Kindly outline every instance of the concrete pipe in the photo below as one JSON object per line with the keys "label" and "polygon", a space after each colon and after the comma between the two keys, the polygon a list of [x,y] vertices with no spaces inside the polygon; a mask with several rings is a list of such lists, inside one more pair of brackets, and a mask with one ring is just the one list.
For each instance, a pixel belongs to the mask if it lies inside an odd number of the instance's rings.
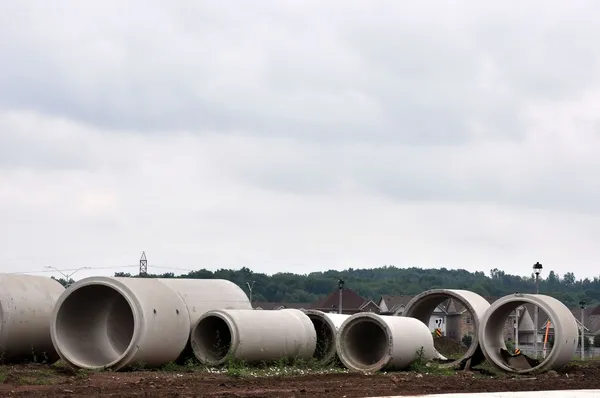
{"label": "concrete pipe", "polygon": [[283,359],[311,359],[316,347],[316,333],[309,318],[299,310],[291,309],[284,309],[277,311],[232,310],[217,310],[209,311],[200,318],[194,327],[191,336],[191,343],[194,354],[201,363],[212,366],[222,365],[229,359],[241,360],[248,363],[269,362]]}
{"label": "concrete pipe", "polygon": [[[481,350],[478,335],[481,320],[487,310],[490,306],[489,302],[481,296],[473,292],[465,290],[447,289],[433,289],[421,293],[413,298],[407,305],[402,316],[415,318],[427,325],[429,325],[430,318],[436,308],[448,299],[452,299],[456,300],[465,307],[472,317],[473,330],[473,339],[471,344],[463,355],[456,360],[440,364],[441,367],[453,368],[457,367],[462,368],[466,366],[474,366],[482,362],[485,358]],[[440,353],[436,353],[437,358],[443,358]],[[446,328],[453,326],[447,324]],[[457,317],[456,322],[460,321]]]}
{"label": "concrete pipe", "polygon": [[[160,281],[173,289],[181,296],[185,303],[188,311],[191,326],[193,327],[200,317],[208,311],[218,309],[253,309],[248,297],[240,287],[231,281],[220,279],[184,279],[176,278],[172,279],[162,278]],[[184,350],[179,357],[177,362],[182,365],[194,356],[188,333],[188,341]]]}
{"label": "concrete pipe", "polygon": [[0,360],[10,363],[28,361],[50,363],[56,362],[59,358],[53,346],[50,331],[50,321],[55,304],[64,291],[64,287],[58,282],[50,278],[30,275],[0,274]]}
{"label": "concrete pipe", "polygon": [[208,310],[227,306],[234,307],[251,308],[248,299],[238,286],[230,282],[218,280],[91,277],[81,280],[73,285],[59,298],[53,314],[50,330],[53,344],[61,358],[72,367],[92,369],[103,368],[117,370],[135,365],[154,367],[177,360],[188,344],[192,319],[197,319]]}
{"label": "concrete pipe", "polygon": [[[480,324],[479,335],[480,344],[484,355],[496,367],[507,372],[520,373],[542,372],[553,369],[560,369],[571,361],[576,351],[578,343],[578,328],[576,320],[570,311],[563,303],[552,297],[544,295],[528,294],[515,294],[503,297],[492,304],[482,319]],[[507,353],[503,332],[505,323],[512,312],[518,307],[525,304],[533,304],[546,313],[553,327],[554,333],[554,344],[546,358],[537,364],[531,363],[522,355],[513,356]]]}
{"label": "concrete pipe", "polygon": [[417,319],[405,317],[389,316],[382,316],[371,313],[359,313],[349,317],[340,327],[336,344],[337,353],[342,363],[350,370],[366,372],[374,372],[382,369],[395,370],[405,369],[418,358],[425,361],[432,359],[435,355],[435,351],[432,336],[427,326]]}
{"label": "concrete pipe", "polygon": [[351,315],[327,313],[316,310],[305,310],[304,312],[311,321],[315,329],[317,338],[317,347],[314,354],[314,358],[325,363],[332,363],[336,361],[336,341],[338,331],[342,323]]}

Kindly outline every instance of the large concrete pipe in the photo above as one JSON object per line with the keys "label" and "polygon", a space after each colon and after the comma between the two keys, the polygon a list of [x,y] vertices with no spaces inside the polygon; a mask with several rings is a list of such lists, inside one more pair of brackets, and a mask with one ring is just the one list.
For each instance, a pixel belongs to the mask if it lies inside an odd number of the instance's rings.
{"label": "large concrete pipe", "polygon": [[430,360],[435,356],[435,350],[431,333],[426,325],[414,318],[390,316],[382,316],[370,313],[359,313],[351,316],[341,325],[336,342],[337,353],[342,363],[350,370],[366,372],[374,372],[383,369],[405,369],[417,359]]}
{"label": "large concrete pipe", "polygon": [[311,320],[316,332],[317,340],[317,347],[314,354],[315,359],[324,363],[333,363],[336,359],[336,341],[338,331],[342,323],[351,315],[327,313],[316,310],[304,310],[304,312],[309,318]]}
{"label": "large concrete pipe", "polygon": [[18,362],[27,361],[53,363],[58,360],[58,356],[53,346],[50,331],[50,321],[55,304],[64,291],[64,287],[58,282],[50,278],[30,275],[0,274],[0,359],[5,362]]}
{"label": "large concrete pipe", "polygon": [[283,309],[278,311],[228,310],[215,310],[205,313],[196,323],[191,334],[191,343],[194,354],[201,363],[212,366],[224,364],[229,359],[241,360],[248,363],[267,362],[283,359],[311,359],[316,347],[316,333],[311,321],[302,311],[294,309]]}
{"label": "large concrete pipe", "polygon": [[[519,373],[541,372],[553,369],[556,370],[561,368],[571,361],[576,351],[578,343],[578,328],[576,320],[570,311],[563,303],[552,297],[544,295],[528,294],[517,294],[503,297],[492,304],[480,322],[479,337],[481,348],[486,358],[499,369],[510,372]],[[533,304],[547,314],[554,331],[554,344],[546,358],[537,364],[532,364],[521,355],[513,356],[507,352],[503,333],[505,323],[512,312],[518,307],[525,304]]]}
{"label": "large concrete pipe", "polygon": [[55,307],[50,327],[53,344],[61,358],[72,367],[93,369],[104,368],[115,370],[138,364],[150,367],[156,367],[175,360],[182,354],[188,342],[192,323],[190,319],[197,319],[208,310],[227,307],[250,308],[249,301],[241,289],[231,282],[220,280],[92,277],[80,280],[62,294]]}
{"label": "large concrete pipe", "polygon": [[[442,367],[452,368],[457,367],[463,368],[467,365],[474,366],[482,362],[485,358],[481,350],[478,335],[481,319],[490,305],[488,301],[481,296],[473,292],[465,290],[447,289],[432,289],[421,293],[413,298],[407,305],[402,316],[415,318],[428,325],[431,316],[437,307],[445,301],[449,299],[457,300],[471,314],[474,329],[473,338],[471,344],[463,355],[457,360],[439,364]],[[441,357],[440,352],[437,357]]]}

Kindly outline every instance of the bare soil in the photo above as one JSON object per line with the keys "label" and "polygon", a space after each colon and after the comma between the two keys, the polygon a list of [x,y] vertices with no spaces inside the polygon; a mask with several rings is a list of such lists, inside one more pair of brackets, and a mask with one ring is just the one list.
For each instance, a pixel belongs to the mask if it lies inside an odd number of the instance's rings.
{"label": "bare soil", "polygon": [[169,371],[101,372],[73,372],[67,369],[37,365],[7,366],[0,367],[0,396],[33,397],[237,397],[364,397],[437,393],[550,390],[581,389],[600,389],[600,362],[589,361],[584,363],[575,363],[558,372],[553,371],[535,376],[517,376],[494,373],[484,369],[470,372],[461,371],[447,374],[433,374],[409,372],[399,372],[371,375],[339,373],[281,377],[277,376],[263,377],[245,376],[237,377],[182,368]]}

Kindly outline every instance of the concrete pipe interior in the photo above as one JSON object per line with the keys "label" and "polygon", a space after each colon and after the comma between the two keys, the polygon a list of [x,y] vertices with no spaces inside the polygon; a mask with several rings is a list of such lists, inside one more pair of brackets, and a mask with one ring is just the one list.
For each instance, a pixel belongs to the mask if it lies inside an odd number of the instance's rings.
{"label": "concrete pipe interior", "polygon": [[315,351],[314,358],[318,360],[322,360],[335,354],[335,335],[336,333],[335,328],[332,323],[327,321],[324,317],[309,313],[307,315],[311,321],[315,329],[317,337],[317,346]]}
{"label": "concrete pipe interior", "polygon": [[131,342],[135,330],[134,316],[131,306],[122,294],[111,287],[104,285],[88,285],[71,292],[58,311],[55,324],[57,333],[60,338],[60,345],[62,354],[75,364],[82,367],[101,367],[116,361],[125,353]]}
{"label": "concrete pipe interior", "polygon": [[[485,359],[478,347],[479,343],[477,335],[479,324],[479,320],[475,313],[472,305],[463,297],[459,294],[453,294],[451,289],[443,291],[427,291],[415,296],[407,306],[402,316],[415,318],[419,320],[429,327],[431,318],[437,307],[443,304],[446,300],[453,299],[463,305],[471,319],[474,330],[471,336],[471,343],[468,347],[462,343],[463,336],[450,336],[434,337],[434,344],[436,351],[442,356],[437,359],[441,361],[440,366],[449,368],[454,367],[461,367],[470,357],[472,366],[479,364]],[[449,321],[447,316],[445,321],[458,323],[460,321],[458,317],[454,320]],[[451,327],[456,327],[457,325],[445,324],[446,330]]]}
{"label": "concrete pipe interior", "polygon": [[204,360],[202,361],[210,364],[220,364],[224,362],[231,348],[232,342],[232,336],[230,328],[227,322],[219,316],[215,315],[209,315],[200,320],[194,330],[192,339],[195,343],[194,350]]}
{"label": "concrete pipe interior", "polygon": [[339,337],[346,343],[343,346],[345,358],[359,368],[369,367],[383,360],[388,351],[389,345],[389,339],[385,329],[376,321],[372,319],[366,319],[362,318],[353,322],[342,330],[343,335]]}
{"label": "concrete pipe interior", "polygon": [[[550,359],[554,347],[547,346],[547,355],[545,360],[539,362],[535,359],[529,359],[524,356],[508,356],[506,352],[508,350],[504,333],[506,321],[517,308],[526,304],[535,304],[526,300],[516,300],[506,302],[506,303],[496,308],[486,316],[486,320],[482,330],[483,340],[482,344],[485,344],[485,353],[489,360],[504,370],[514,372],[516,368],[522,371],[528,372],[536,370],[543,367]],[[551,324],[556,325],[556,320],[552,316],[545,313],[539,306],[538,315],[539,319],[550,319]],[[543,332],[538,332],[541,336]],[[501,350],[505,350],[504,355]]]}

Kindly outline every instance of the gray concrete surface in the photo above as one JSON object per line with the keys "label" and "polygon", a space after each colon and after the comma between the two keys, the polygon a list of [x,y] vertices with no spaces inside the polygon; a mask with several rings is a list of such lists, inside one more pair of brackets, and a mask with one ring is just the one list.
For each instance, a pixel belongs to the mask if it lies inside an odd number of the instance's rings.
{"label": "gray concrete surface", "polygon": [[213,366],[224,364],[227,360],[238,360],[247,363],[270,362],[279,360],[283,358],[292,359],[311,359],[316,349],[317,336],[312,322],[302,311],[294,309],[283,309],[278,311],[230,310],[214,310],[206,313],[195,323],[191,336],[191,345],[195,356],[202,363]]}
{"label": "gray concrete surface", "polygon": [[55,304],[64,291],[64,287],[58,282],[50,278],[32,275],[0,274],[0,359],[4,362],[34,362],[55,363],[59,358],[53,346],[50,331],[50,322]]}
{"label": "gray concrete surface", "polygon": [[420,359],[426,361],[433,359],[436,354],[432,335],[427,326],[417,319],[409,317],[382,316],[371,313],[359,313],[351,316],[343,322],[339,330],[336,342],[336,348],[340,361],[350,370],[366,372],[373,372],[381,370],[399,370],[408,368],[415,360]]}
{"label": "gray concrete surface", "polygon": [[[469,360],[472,367],[482,362],[485,358],[481,350],[478,335],[478,330],[480,326],[480,320],[490,306],[489,302],[481,296],[473,292],[467,290],[449,289],[432,289],[421,293],[413,298],[407,305],[402,316],[415,318],[427,325],[429,324],[429,319],[437,306],[443,303],[444,301],[452,298],[460,302],[470,313],[472,317],[474,328],[473,340],[470,346],[463,356],[455,361],[440,364],[441,367],[463,367]],[[439,352],[438,357],[443,357]]]}

